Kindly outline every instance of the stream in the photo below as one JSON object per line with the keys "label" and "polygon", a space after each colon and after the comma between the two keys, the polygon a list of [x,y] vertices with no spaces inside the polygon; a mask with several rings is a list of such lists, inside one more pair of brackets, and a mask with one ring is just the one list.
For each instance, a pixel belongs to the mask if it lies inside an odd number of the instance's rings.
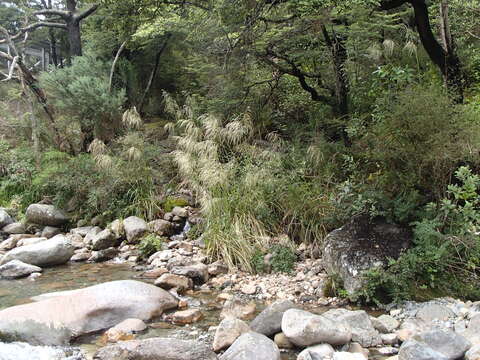
{"label": "stream", "polygon": [[[138,272],[132,269],[131,264],[123,263],[95,263],[71,264],[44,269],[42,276],[32,280],[27,278],[18,280],[0,280],[0,309],[21,304],[32,302],[32,297],[51,292],[71,290],[86,287],[105,282],[119,280],[134,279],[152,283],[154,280],[138,279]],[[214,331],[209,331],[210,327],[217,326],[221,321],[219,316],[222,306],[216,299],[218,293],[210,291],[206,292],[198,291],[193,296],[181,297],[187,301],[190,308],[199,308],[205,317],[200,321],[191,325],[179,326],[156,319],[150,322],[146,331],[136,335],[136,339],[142,339],[154,337],[172,337],[184,339],[199,340],[209,344],[213,341]],[[87,335],[77,338],[72,345],[81,348],[90,359],[97,349],[106,345],[102,337],[102,333]],[[295,360],[298,352],[294,351],[282,352],[282,360]],[[329,308],[318,306],[314,308],[305,308],[306,310],[317,313],[322,313]],[[257,314],[265,308],[265,304],[257,302]],[[386,358],[372,354],[369,359],[380,360]]]}

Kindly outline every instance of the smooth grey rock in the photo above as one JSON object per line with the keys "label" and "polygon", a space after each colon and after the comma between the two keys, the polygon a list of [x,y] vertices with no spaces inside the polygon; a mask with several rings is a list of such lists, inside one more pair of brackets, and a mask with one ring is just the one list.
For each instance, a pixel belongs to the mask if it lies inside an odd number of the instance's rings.
{"label": "smooth grey rock", "polygon": [[296,307],[292,301],[288,300],[281,300],[275,302],[263,310],[250,324],[252,331],[268,336],[271,336],[281,331],[282,321],[283,315],[287,310],[292,309]]}
{"label": "smooth grey rock", "polygon": [[14,222],[10,215],[9,215],[5,209],[1,208],[0,209],[0,229]]}
{"label": "smooth grey rock", "polygon": [[124,219],[123,224],[125,230],[126,236],[128,242],[134,242],[140,239],[148,230],[148,226],[146,222],[142,219],[135,216],[132,216]]}
{"label": "smooth grey rock", "polygon": [[24,224],[20,222],[14,222],[12,223],[7,225],[2,228],[2,231],[10,235],[20,234],[24,234],[26,231]]}
{"label": "smooth grey rock", "polygon": [[237,338],[243,334],[251,331],[250,327],[243,321],[236,318],[229,317],[222,320],[218,326],[215,334],[212,348],[216,352],[223,349],[227,348],[234,343]]}
{"label": "smooth grey rock", "polygon": [[399,360],[448,360],[448,358],[439,352],[436,351],[424,344],[413,340],[409,340],[404,342],[400,348],[398,356],[399,356]]}
{"label": "smooth grey rock", "polygon": [[92,359],[96,360],[216,360],[217,356],[202,343],[196,341],[173,339],[175,338],[152,338],[144,340],[138,340],[124,341],[117,344],[107,346],[97,351]]}
{"label": "smooth grey rock", "polygon": [[24,277],[36,272],[42,272],[42,269],[40,267],[24,263],[18,260],[12,260],[5,264],[0,266],[0,278],[10,279],[14,279]]}
{"label": "smooth grey rock", "polygon": [[447,359],[452,360],[462,358],[471,346],[471,343],[464,337],[450,330],[444,329],[434,329],[415,335],[412,340],[422,343],[445,356]]}
{"label": "smooth grey rock", "polygon": [[[164,290],[146,283],[130,280],[120,280],[101,284],[77,290],[67,292],[37,302],[11,307],[0,311],[0,337],[8,335],[16,339],[38,344],[53,345],[61,345],[68,342],[71,338],[109,328],[120,323],[125,319],[134,318],[146,321],[154,317],[160,316],[166,310],[177,307],[177,300],[170,294]],[[50,335],[46,336],[44,329],[50,329],[56,338]]]}
{"label": "smooth grey rock", "polygon": [[351,330],[351,341],[358,343],[363,347],[374,347],[383,344],[380,335],[377,330],[375,330],[368,314],[364,310],[351,311],[344,309],[333,309],[324,313],[323,316],[328,318],[334,322],[346,323]]}
{"label": "smooth grey rock", "polygon": [[119,250],[115,248],[111,247],[112,248],[102,249],[104,250],[94,251],[92,252],[90,258],[87,260],[90,262],[101,262],[110,260],[114,258],[119,254]]}
{"label": "smooth grey rock", "polygon": [[251,359],[260,360],[280,360],[280,352],[276,344],[270,339],[264,335],[253,332],[249,332],[241,335],[219,358],[219,360],[253,360]]}
{"label": "smooth grey rock", "polygon": [[0,359],[3,360],[86,360],[80,349],[70,348],[49,347],[39,346],[33,346],[26,343],[17,343],[8,344],[4,343],[0,343]]}
{"label": "smooth grey rock", "polygon": [[393,316],[383,314],[377,318],[373,317],[370,318],[374,328],[383,334],[389,334],[394,332],[400,325],[399,321],[392,317]]}
{"label": "smooth grey rock", "polygon": [[363,276],[364,272],[372,269],[386,266],[390,258],[397,259],[402,251],[409,247],[412,237],[411,230],[395,225],[389,224],[379,219],[371,220],[369,216],[363,215],[354,217],[344,226],[328,234],[324,241],[323,264],[327,273],[333,276],[338,276],[342,279],[344,288],[350,295],[354,295],[364,284],[365,280]]}
{"label": "smooth grey rock", "polygon": [[50,266],[64,264],[74,255],[74,248],[63,235],[58,235],[53,238],[31,245],[21,246],[7,252],[0,261],[0,265],[4,264],[12,260],[19,260],[25,263],[38,266]]}
{"label": "smooth grey rock", "polygon": [[289,309],[284,313],[282,321],[282,330],[285,335],[291,342],[299,346],[308,346],[323,343],[327,343],[333,345],[342,345],[348,343],[352,337],[352,330],[346,323],[338,321],[334,321],[325,316],[317,315],[298,309]]}
{"label": "smooth grey rock", "polygon": [[105,229],[94,236],[92,240],[92,249],[97,251],[99,250],[103,250],[108,248],[117,246],[118,245],[118,241],[116,237],[113,232],[109,229]]}
{"label": "smooth grey rock", "polygon": [[101,232],[102,230],[100,227],[96,226],[94,227],[90,227],[90,229],[85,236],[83,241],[85,245],[91,245],[93,240],[97,234]]}
{"label": "smooth grey rock", "polygon": [[335,352],[334,348],[328,344],[321,344],[312,346],[305,349],[298,355],[297,360],[323,360],[331,358]]}
{"label": "smooth grey rock", "polygon": [[18,241],[17,243],[17,247],[26,246],[36,244],[44,241],[48,239],[47,238],[41,237],[32,237],[30,238],[26,238]]}
{"label": "smooth grey rock", "polygon": [[196,263],[198,264],[183,266],[175,266],[169,271],[173,274],[186,276],[192,279],[196,283],[206,283],[209,279],[208,266],[202,263]]}
{"label": "smooth grey rock", "polygon": [[415,317],[428,323],[436,319],[438,320],[445,321],[451,318],[456,317],[452,310],[447,307],[446,306],[432,303],[427,303],[418,310]]}
{"label": "smooth grey rock", "polygon": [[177,289],[177,292],[180,293],[193,288],[193,281],[189,278],[181,275],[177,275],[168,273],[164,273],[155,281],[155,285],[167,290],[174,288]]}
{"label": "smooth grey rock", "polygon": [[52,205],[40,204],[31,204],[26,211],[26,217],[28,222],[36,224],[55,227],[64,225],[69,221],[69,217],[61,210]]}
{"label": "smooth grey rock", "polygon": [[46,238],[48,239],[53,237],[61,233],[61,231],[59,228],[50,226],[46,226],[42,231],[41,236]]}
{"label": "smooth grey rock", "polygon": [[70,233],[75,234],[77,234],[83,237],[84,237],[95,227],[91,226],[85,226],[81,227],[73,228],[70,230]]}

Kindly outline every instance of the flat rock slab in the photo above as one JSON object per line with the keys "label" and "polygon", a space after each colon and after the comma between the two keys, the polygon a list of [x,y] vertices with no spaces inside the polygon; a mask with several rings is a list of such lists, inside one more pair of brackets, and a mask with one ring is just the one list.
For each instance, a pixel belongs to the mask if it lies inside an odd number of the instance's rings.
{"label": "flat rock slab", "polygon": [[109,328],[116,325],[125,319],[134,318],[145,321],[162,314],[165,310],[177,307],[177,300],[168,292],[153,285],[131,280],[120,280],[101,284],[64,293],[64,295],[33,303],[11,307],[0,311],[0,335],[5,336],[11,335],[29,343],[45,345],[62,345],[69,342],[71,338]]}
{"label": "flat rock slab", "polygon": [[195,341],[182,340],[170,338],[150,338],[152,339],[126,341],[100,349],[93,357],[94,360],[217,360],[217,356],[202,343]]}

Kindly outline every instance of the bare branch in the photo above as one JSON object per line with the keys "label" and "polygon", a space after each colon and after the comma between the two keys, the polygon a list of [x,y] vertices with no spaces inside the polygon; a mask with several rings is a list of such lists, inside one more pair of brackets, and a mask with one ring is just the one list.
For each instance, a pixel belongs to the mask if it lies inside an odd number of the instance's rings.
{"label": "bare branch", "polygon": [[[41,27],[57,28],[65,30],[67,30],[67,26],[64,24],[58,23],[54,23],[41,21],[30,25],[26,27],[21,29],[20,32],[12,36],[10,36],[11,40],[16,40],[20,38],[27,32],[29,32]],[[0,45],[1,43],[5,43],[8,41],[5,39],[0,39]]]}
{"label": "bare branch", "polygon": [[14,57],[9,70],[8,76],[3,80],[1,81],[8,81],[12,79],[13,77],[14,71],[16,67],[19,57],[20,56],[16,56]]}
{"label": "bare branch", "polygon": [[127,40],[125,40],[121,45],[118,51],[117,52],[111,67],[109,82],[109,92],[111,92],[112,88],[113,78],[115,70],[115,68],[121,54],[125,47],[127,43]]}
{"label": "bare branch", "polygon": [[90,8],[75,16],[75,19],[78,21],[80,21],[87,17],[93,13],[97,10],[99,6],[98,4],[95,4],[90,7]]}
{"label": "bare branch", "polygon": [[34,12],[34,15],[56,16],[58,16],[62,18],[63,19],[68,19],[71,15],[69,11],[60,10],[56,9],[43,9]]}

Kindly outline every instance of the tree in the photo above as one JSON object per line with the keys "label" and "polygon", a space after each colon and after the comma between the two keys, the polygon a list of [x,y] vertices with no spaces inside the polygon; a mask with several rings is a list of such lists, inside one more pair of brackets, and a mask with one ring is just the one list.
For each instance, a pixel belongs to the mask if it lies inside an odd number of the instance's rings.
{"label": "tree", "polygon": [[457,53],[455,43],[451,35],[449,20],[448,0],[442,0],[440,4],[440,24],[441,42],[437,40],[433,32],[429,17],[429,8],[425,0],[382,0],[380,6],[382,10],[390,10],[395,9],[406,4],[410,4],[414,11],[416,29],[418,33],[423,46],[432,61],[440,70],[447,88],[454,94],[458,103],[463,101],[464,80],[460,60]]}

